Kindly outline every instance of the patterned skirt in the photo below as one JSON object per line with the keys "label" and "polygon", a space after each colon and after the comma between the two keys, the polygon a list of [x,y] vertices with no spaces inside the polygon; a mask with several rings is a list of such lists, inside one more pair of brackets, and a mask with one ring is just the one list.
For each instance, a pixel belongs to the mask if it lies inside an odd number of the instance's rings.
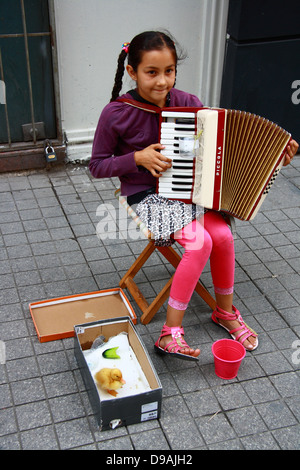
{"label": "patterned skirt", "polygon": [[154,237],[156,246],[170,246],[176,241],[171,237],[174,233],[190,223],[195,219],[199,219],[204,213],[204,208],[194,204],[186,204],[181,201],[174,200],[170,200],[162,196],[155,194],[150,194],[143,199],[136,207],[136,213],[145,224]]}

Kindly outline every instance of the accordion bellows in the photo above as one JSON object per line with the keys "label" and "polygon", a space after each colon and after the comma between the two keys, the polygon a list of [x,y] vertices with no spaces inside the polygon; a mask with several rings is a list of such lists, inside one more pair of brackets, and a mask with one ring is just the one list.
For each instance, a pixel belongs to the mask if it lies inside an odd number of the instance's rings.
{"label": "accordion bellows", "polygon": [[[162,174],[158,179],[157,190],[158,194],[173,199],[178,199],[188,203],[196,203],[207,208],[225,212],[242,220],[249,220],[254,218],[281,168],[285,151],[291,137],[289,133],[274,123],[264,118],[248,112],[215,108],[169,108],[161,111],[160,124],[160,141],[166,148],[161,152],[173,160],[172,167]],[[186,138],[194,139],[192,156],[186,155],[179,148],[180,140],[184,142]]]}
{"label": "accordion bellows", "polygon": [[221,208],[237,215],[241,218],[246,219],[258,202],[258,199],[266,195],[279,172],[283,162],[282,158],[291,135],[277,125],[259,116],[243,112],[230,110],[227,114],[226,135],[223,169],[223,187],[221,201]]}

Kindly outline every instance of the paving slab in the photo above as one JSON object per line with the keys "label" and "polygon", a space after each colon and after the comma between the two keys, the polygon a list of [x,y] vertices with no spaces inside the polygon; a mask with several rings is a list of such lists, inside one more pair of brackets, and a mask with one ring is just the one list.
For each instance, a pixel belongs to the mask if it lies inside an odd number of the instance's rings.
{"label": "paving slab", "polygon": [[[300,218],[300,168],[298,155],[288,169],[282,170],[256,218],[251,222],[237,221],[235,303],[249,324],[258,330],[260,345],[256,351],[247,354],[237,378],[227,381],[215,376],[211,348],[212,341],[229,336],[210,321],[211,310],[198,296],[194,294],[184,320],[186,335],[191,345],[201,347],[202,353],[197,364],[155,355],[153,347],[165,319],[165,304],[148,325],[137,324],[137,329],[144,341],[163,385],[162,415],[160,419],[107,431],[99,431],[74,354],[72,338],[39,344],[27,304],[43,299],[115,287],[147,242],[130,224],[130,220],[114,198],[114,192],[119,183],[117,179],[94,180],[85,165],[66,164],[49,170],[34,170],[0,175],[0,449],[19,450],[77,449],[121,452],[127,450],[150,450],[154,452],[228,449],[241,450],[300,450],[299,402],[300,398],[300,240],[299,236]],[[155,253],[137,277],[146,299],[151,300],[173,272],[167,262]],[[208,289],[213,289],[208,265],[201,278]],[[133,301],[133,306],[139,319],[141,313]]]}

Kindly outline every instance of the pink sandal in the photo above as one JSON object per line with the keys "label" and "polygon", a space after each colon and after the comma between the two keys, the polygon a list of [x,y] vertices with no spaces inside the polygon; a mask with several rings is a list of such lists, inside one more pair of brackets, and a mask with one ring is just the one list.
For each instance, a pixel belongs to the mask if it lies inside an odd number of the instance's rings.
{"label": "pink sandal", "polygon": [[[256,344],[251,348],[244,348],[248,351],[252,351],[256,349],[258,345],[258,340],[257,335],[254,330],[253,330],[244,322],[240,313],[234,306],[232,308],[234,313],[230,313],[223,310],[217,306],[212,315],[212,320],[217,324],[226,330],[231,335],[233,339],[239,341],[243,344],[245,340],[251,336],[256,337]],[[230,330],[224,326],[217,320],[233,321],[236,320],[240,323],[240,326],[234,329]],[[236,336],[233,334],[239,332],[241,332]]]}
{"label": "pink sandal", "polygon": [[[178,352],[183,348],[190,348],[187,344],[182,335],[184,335],[184,331],[182,327],[169,327],[165,324],[162,329],[161,334],[154,346],[155,351],[161,354],[166,354],[174,356],[185,360],[198,361],[198,357],[193,356],[185,354]],[[161,338],[168,335],[172,335],[172,340],[167,344],[165,348],[160,347],[160,342]]]}

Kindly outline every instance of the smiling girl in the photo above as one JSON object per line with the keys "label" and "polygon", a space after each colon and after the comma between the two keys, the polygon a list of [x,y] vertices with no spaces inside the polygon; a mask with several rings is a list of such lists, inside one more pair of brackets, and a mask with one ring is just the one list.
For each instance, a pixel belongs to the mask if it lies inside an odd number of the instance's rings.
{"label": "smiling girl", "polygon": [[[138,203],[137,211],[155,204],[161,209],[167,205],[172,211],[172,222],[176,228],[175,237],[185,251],[174,275],[169,297],[166,322],[159,338],[155,344],[155,351],[184,359],[197,360],[201,350],[189,347],[185,340],[182,325],[184,314],[203,269],[209,258],[217,305],[211,319],[230,333],[232,337],[243,344],[247,350],[252,351],[258,346],[257,334],[246,325],[238,310],[232,305],[233,297],[235,259],[233,238],[230,230],[220,212],[208,211],[199,219],[195,207],[187,206],[179,201],[169,201],[155,194],[156,181],[165,170],[171,167],[171,160],[163,155],[164,146],[159,143],[159,114],[154,111],[164,107],[203,107],[201,101],[195,96],[174,88],[177,70],[178,57],[174,40],[163,32],[147,31],[136,36],[130,44],[125,43],[119,56],[111,102],[104,108],[99,120],[94,139],[92,155],[89,167],[92,174],[95,178],[119,177],[121,184],[121,194],[127,197],[127,201],[130,205]],[[119,97],[127,58],[126,69],[129,75],[136,83],[136,88]],[[287,149],[286,162],[288,163],[298,149],[298,144],[293,140]]]}

